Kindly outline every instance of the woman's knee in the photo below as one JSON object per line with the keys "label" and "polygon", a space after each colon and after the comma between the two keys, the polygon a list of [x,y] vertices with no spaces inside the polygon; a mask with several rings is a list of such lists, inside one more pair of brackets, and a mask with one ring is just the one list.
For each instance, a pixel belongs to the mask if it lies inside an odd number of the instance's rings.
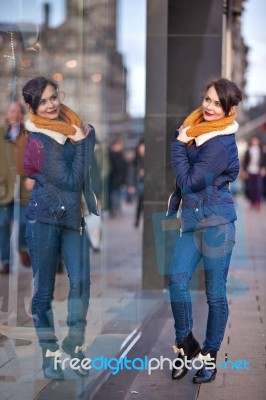
{"label": "woman's knee", "polygon": [[171,297],[175,297],[182,293],[187,292],[189,289],[189,278],[187,273],[183,272],[184,273],[180,273],[172,275],[169,276],[169,290]]}
{"label": "woman's knee", "polygon": [[219,307],[223,307],[226,306],[227,308],[227,299],[226,292],[222,293],[206,292],[207,302],[209,306]]}
{"label": "woman's knee", "polygon": [[76,292],[82,294],[84,291],[89,290],[91,283],[90,278],[88,277],[86,278],[76,279],[70,278],[69,281],[70,287],[70,291],[76,293]]}

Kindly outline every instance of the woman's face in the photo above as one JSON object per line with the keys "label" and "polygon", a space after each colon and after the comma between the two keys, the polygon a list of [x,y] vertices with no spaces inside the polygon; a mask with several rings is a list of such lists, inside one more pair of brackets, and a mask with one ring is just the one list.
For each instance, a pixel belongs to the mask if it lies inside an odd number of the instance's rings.
{"label": "woman's face", "polygon": [[224,117],[225,113],[221,106],[221,104],[219,100],[219,98],[215,89],[212,85],[208,90],[203,100],[202,105],[203,117],[205,121],[213,121],[218,120]]}
{"label": "woman's face", "polygon": [[44,90],[40,100],[39,105],[36,111],[37,115],[43,118],[52,119],[57,119],[60,111],[60,101],[57,90],[51,85],[49,83]]}

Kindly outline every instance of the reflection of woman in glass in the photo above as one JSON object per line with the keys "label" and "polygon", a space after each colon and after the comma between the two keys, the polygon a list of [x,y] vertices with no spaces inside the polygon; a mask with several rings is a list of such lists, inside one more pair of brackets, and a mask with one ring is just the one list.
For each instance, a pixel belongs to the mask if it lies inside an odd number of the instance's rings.
{"label": "reflection of woman in glass", "polygon": [[[235,229],[234,222],[237,217],[229,189],[229,183],[235,180],[239,171],[239,163],[235,137],[238,125],[235,120],[237,107],[242,98],[241,92],[233,82],[225,79],[220,79],[209,84],[206,94],[201,106],[188,116],[179,130],[177,138],[172,144],[172,164],[176,180],[176,188],[170,199],[169,204],[168,214],[174,214],[182,201],[180,237],[176,241],[170,273],[169,286],[172,310],[175,322],[176,344],[174,349],[179,355],[172,372],[172,379],[180,379],[186,374],[187,369],[183,362],[185,357],[190,360],[199,354],[203,364],[194,377],[192,382],[199,383],[204,383],[212,381],[216,375],[215,363],[217,354],[224,336],[228,315],[228,307],[226,293],[226,282],[231,255],[235,240]],[[209,309],[205,341],[201,350],[192,333],[193,323],[191,301],[189,290],[189,284],[192,274],[201,258],[203,259],[207,300]],[[212,368],[208,370],[207,359],[213,363]]]}
{"label": "reflection of woman in glass", "polygon": [[[95,133],[92,126],[85,127],[76,113],[60,102],[57,84],[43,77],[38,77],[27,82],[22,91],[25,102],[29,112],[29,119],[26,123],[26,128],[30,132],[24,165],[29,177],[36,181],[28,204],[27,211],[28,224],[26,230],[26,236],[31,258],[34,278],[34,292],[32,302],[32,312],[35,326],[41,348],[43,352],[43,369],[45,377],[52,379],[58,379],[63,378],[63,372],[60,368],[54,369],[54,354],[59,348],[55,334],[52,308],[51,304],[53,299],[56,271],[58,258],[62,257],[67,270],[70,286],[68,298],[68,312],[67,323],[69,331],[67,337],[63,340],[62,349],[73,357],[82,360],[85,356],[81,349],[83,344],[86,326],[86,317],[89,303],[90,283],[89,244],[84,227],[84,215],[89,211],[97,214],[97,207],[94,195],[90,188],[89,170],[95,141]],[[87,370],[80,367],[76,372],[82,376],[87,374]]]}

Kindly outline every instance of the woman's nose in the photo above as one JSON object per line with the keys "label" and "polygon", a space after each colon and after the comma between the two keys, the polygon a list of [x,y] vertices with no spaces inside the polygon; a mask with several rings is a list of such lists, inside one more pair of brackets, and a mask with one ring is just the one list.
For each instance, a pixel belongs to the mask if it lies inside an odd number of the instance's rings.
{"label": "woman's nose", "polygon": [[48,99],[48,105],[53,107],[53,100],[52,99]]}
{"label": "woman's nose", "polygon": [[210,103],[206,105],[208,106],[206,107],[208,110],[212,110],[213,106],[213,105],[214,104]]}

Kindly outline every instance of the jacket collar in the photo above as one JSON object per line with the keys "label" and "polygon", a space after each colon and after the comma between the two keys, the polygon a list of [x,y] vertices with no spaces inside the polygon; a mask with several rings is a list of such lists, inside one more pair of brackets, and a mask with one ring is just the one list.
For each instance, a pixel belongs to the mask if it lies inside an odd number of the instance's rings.
{"label": "jacket collar", "polygon": [[195,142],[197,147],[202,145],[203,144],[207,141],[217,136],[227,135],[235,133],[238,129],[239,128],[239,124],[235,121],[225,129],[220,131],[215,131],[203,134],[195,138]]}
{"label": "jacket collar", "polygon": [[60,133],[46,129],[36,127],[33,122],[32,122],[29,120],[27,120],[25,124],[26,129],[31,132],[36,133],[41,133],[53,139],[57,142],[63,146],[68,138],[64,135]]}

